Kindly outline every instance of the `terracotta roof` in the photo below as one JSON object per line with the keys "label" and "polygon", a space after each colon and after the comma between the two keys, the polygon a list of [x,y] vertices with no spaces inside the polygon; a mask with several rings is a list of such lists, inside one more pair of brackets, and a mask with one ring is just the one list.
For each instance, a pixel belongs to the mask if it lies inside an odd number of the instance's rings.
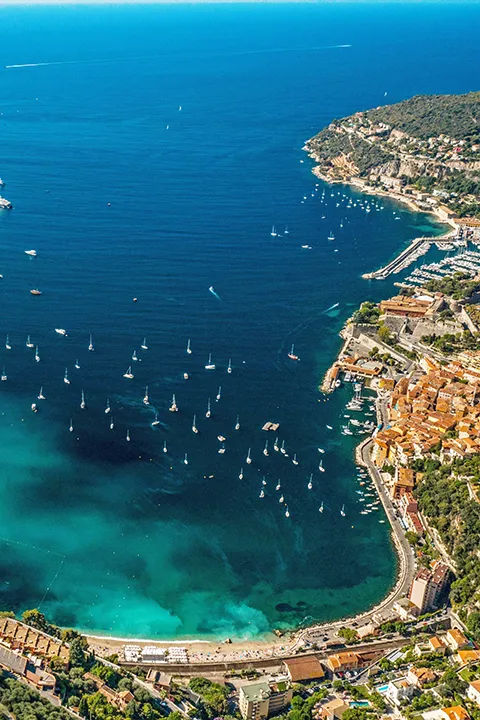
{"label": "terracotta roof", "polygon": [[303,656],[285,660],[284,663],[288,671],[292,681],[298,681],[321,678],[324,676],[324,670],[318,658],[314,656]]}
{"label": "terracotta roof", "polygon": [[452,706],[447,708],[443,708],[443,712],[448,716],[449,720],[470,720],[470,717],[467,711],[461,706]]}

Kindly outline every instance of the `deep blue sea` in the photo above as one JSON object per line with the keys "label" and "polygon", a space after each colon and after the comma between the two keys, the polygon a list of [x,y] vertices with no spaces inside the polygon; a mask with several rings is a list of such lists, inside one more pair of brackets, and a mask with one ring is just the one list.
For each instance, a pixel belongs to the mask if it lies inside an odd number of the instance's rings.
{"label": "deep blue sea", "polygon": [[[18,611],[37,606],[57,623],[128,637],[252,637],[313,619],[325,620],[366,609],[382,598],[395,581],[396,561],[382,511],[361,516],[353,451],[357,439],[340,434],[342,408],[352,391],[347,386],[325,400],[316,388],[340,346],[339,329],[361,300],[388,296],[392,282],[364,282],[360,275],[381,265],[414,236],[441,232],[437,224],[387,200],[365,213],[363,197],[348,188],[316,186],[303,143],[335,117],[421,93],[464,92],[478,88],[480,6],[349,4],[291,4],[0,8],[0,173],[15,210],[0,212],[0,363],[9,380],[0,383],[0,607]],[[277,422],[287,456],[273,450],[274,435],[268,433],[269,456],[263,455],[266,420]],[[167,411],[174,392],[180,412]],[[292,342],[301,362],[287,358]],[[217,369],[204,370],[210,352]],[[39,354],[25,346],[28,333]],[[349,196],[362,203],[346,209]],[[209,397],[213,417],[204,417]],[[122,377],[130,364],[135,378]],[[147,385],[150,405],[141,402]],[[199,433],[191,432],[194,413]],[[83,389],[87,408],[79,408]],[[95,350],[87,351],[91,332]],[[46,400],[36,400],[41,386]]]}

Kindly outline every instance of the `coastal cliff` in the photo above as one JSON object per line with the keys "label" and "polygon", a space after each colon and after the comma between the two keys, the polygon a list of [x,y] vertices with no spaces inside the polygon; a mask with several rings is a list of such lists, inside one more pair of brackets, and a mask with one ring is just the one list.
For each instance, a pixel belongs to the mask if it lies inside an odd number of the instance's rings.
{"label": "coastal cliff", "polygon": [[314,172],[327,180],[348,182],[360,179],[379,190],[392,190],[425,201],[431,196],[458,217],[480,218],[480,91],[463,95],[447,95],[417,96],[399,103],[356,113],[351,116],[334,121],[307,142],[304,148],[317,164]]}

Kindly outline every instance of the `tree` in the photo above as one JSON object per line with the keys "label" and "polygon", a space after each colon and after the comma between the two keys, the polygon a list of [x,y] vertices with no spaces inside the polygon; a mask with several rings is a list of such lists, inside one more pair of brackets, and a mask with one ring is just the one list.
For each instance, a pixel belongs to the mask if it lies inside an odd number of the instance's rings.
{"label": "tree", "polygon": [[72,695],[68,700],[67,705],[68,703],[68,707],[78,707],[81,701],[79,697],[74,695]]}
{"label": "tree", "polygon": [[15,616],[14,612],[10,611],[0,611],[0,618],[15,618]]}
{"label": "tree", "polygon": [[87,700],[86,696],[82,696],[78,708],[78,713],[83,717],[87,717],[89,713],[89,709]]}
{"label": "tree", "polygon": [[452,698],[454,698],[456,694],[462,694],[466,689],[468,685],[459,676],[453,669],[448,669],[443,675],[441,680],[443,687],[441,691],[442,696]]}
{"label": "tree", "polygon": [[86,660],[86,656],[84,651],[82,639],[77,637],[72,640],[70,644],[69,655],[70,664],[75,667],[84,667]]}
{"label": "tree", "polygon": [[385,324],[381,324],[379,327],[378,332],[378,337],[381,342],[388,344],[391,340],[391,334],[389,329]]}
{"label": "tree", "polygon": [[348,627],[344,627],[339,630],[338,633],[339,636],[345,639],[346,643],[351,643],[355,642],[358,638],[358,634],[356,630]]}
{"label": "tree", "polygon": [[366,709],[362,708],[355,707],[353,708],[349,708],[344,712],[342,716],[342,720],[368,720],[368,713]]}
{"label": "tree", "polygon": [[46,619],[44,615],[37,609],[26,610],[22,615],[22,621],[26,624],[36,629],[44,632],[48,632],[49,628],[49,624]]}
{"label": "tree", "polygon": [[471,612],[468,616],[466,625],[468,629],[476,639],[480,639],[480,612]]}

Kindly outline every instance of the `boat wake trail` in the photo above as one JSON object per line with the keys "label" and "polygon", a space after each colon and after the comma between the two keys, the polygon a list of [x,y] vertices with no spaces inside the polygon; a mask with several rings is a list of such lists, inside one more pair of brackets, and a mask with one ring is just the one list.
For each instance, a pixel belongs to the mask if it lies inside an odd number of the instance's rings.
{"label": "boat wake trail", "polygon": [[335,303],[330,307],[324,311],[323,310],[324,314],[325,314],[331,311],[332,310],[336,309],[339,305],[339,303]]}
{"label": "boat wake trail", "polygon": [[209,288],[209,292],[211,292],[214,296],[215,297],[219,300],[221,300],[220,296],[216,293],[213,286],[210,286]]}

